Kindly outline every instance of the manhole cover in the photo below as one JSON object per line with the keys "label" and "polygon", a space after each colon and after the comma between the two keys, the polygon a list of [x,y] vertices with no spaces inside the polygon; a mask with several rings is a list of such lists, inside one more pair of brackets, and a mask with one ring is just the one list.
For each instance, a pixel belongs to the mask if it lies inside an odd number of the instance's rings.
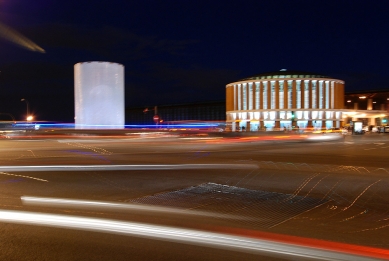
{"label": "manhole cover", "polygon": [[270,228],[288,220],[319,205],[324,203],[325,201],[308,197],[272,192],[257,190],[253,190],[239,187],[210,183],[205,183],[200,185],[174,191],[161,193],[131,200],[133,203],[173,207],[203,211],[207,211],[215,213],[218,218],[221,214],[227,216],[231,214],[246,217],[245,221],[237,221],[240,222],[250,222],[250,225],[259,228]]}

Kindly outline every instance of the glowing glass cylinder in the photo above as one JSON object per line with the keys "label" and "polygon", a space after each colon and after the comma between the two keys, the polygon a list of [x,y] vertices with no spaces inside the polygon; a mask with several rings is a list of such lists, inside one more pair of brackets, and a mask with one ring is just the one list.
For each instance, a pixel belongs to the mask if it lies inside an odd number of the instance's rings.
{"label": "glowing glass cylinder", "polygon": [[74,65],[75,111],[75,125],[77,129],[120,129],[124,128],[125,111],[124,96],[124,66],[120,64],[107,62],[85,62],[83,63],[78,63]]}

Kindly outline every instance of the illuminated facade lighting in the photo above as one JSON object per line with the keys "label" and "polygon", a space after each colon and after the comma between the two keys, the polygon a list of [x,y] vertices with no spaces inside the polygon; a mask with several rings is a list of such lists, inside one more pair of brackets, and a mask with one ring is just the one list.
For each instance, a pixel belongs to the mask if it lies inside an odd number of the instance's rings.
{"label": "illuminated facade lighting", "polygon": [[75,88],[75,127],[79,129],[124,129],[124,114],[125,110],[124,101],[124,66],[120,64],[107,62],[87,62],[83,63],[78,63],[74,65]]}
{"label": "illuminated facade lighting", "polygon": [[[227,125],[231,124],[232,131],[243,128],[247,130],[255,130],[260,128],[271,129],[273,128],[278,129],[286,127],[297,127],[301,128],[314,127],[323,128],[340,127],[344,117],[341,112],[344,106],[344,82],[330,77],[311,73],[282,70],[278,72],[266,73],[247,78],[226,85],[226,107]],[[295,117],[291,116],[296,112]],[[235,119],[234,115],[239,115]],[[250,117],[255,114],[255,118]],[[244,114],[246,117],[240,117]]]}

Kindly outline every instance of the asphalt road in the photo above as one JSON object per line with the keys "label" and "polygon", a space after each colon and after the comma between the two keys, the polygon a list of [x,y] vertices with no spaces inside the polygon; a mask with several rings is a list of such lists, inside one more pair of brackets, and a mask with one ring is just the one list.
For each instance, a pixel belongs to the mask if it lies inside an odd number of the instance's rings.
{"label": "asphalt road", "polygon": [[[112,136],[13,136],[0,140],[0,237],[1,246],[0,260],[281,260],[285,259],[300,260],[305,256],[321,256],[320,252],[309,254],[306,246],[325,249],[326,254],[335,248],[349,253],[369,252],[368,256],[377,256],[378,251],[389,251],[389,233],[388,183],[389,163],[388,158],[389,134],[350,135],[334,140],[311,142],[304,139],[208,136],[203,134],[166,136],[162,133],[142,135]],[[257,241],[245,243],[244,247],[225,242],[208,242],[213,236],[235,236],[249,238]],[[249,246],[249,244],[264,246],[262,250]],[[28,216],[27,214],[44,214],[49,216]],[[195,234],[199,232],[215,233],[211,235]],[[287,249],[297,243],[297,249]],[[157,229],[165,231],[158,236]],[[352,257],[342,260],[358,260]],[[106,227],[102,229],[102,219]],[[333,257],[338,260],[344,257]]]}

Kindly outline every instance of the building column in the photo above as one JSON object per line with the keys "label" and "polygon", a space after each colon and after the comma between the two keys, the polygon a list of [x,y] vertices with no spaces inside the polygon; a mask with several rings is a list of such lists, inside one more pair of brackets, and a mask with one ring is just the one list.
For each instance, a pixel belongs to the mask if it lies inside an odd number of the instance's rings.
{"label": "building column", "polygon": [[301,102],[301,109],[304,109],[305,108],[304,104],[305,106],[305,85],[304,80],[301,80],[300,86]]}
{"label": "building column", "polygon": [[367,101],[367,110],[372,110],[373,108],[373,99],[369,98]]}
{"label": "building column", "polygon": [[234,132],[235,131],[240,130],[239,126],[239,122],[234,122],[233,125],[235,128]]}
{"label": "building column", "polygon": [[280,128],[280,121],[276,119],[275,122],[275,130],[279,130]]}
{"label": "building column", "polygon": [[[307,126],[308,128],[312,128],[313,126],[312,111],[308,111],[308,121]],[[310,103],[311,105],[311,100]]]}

